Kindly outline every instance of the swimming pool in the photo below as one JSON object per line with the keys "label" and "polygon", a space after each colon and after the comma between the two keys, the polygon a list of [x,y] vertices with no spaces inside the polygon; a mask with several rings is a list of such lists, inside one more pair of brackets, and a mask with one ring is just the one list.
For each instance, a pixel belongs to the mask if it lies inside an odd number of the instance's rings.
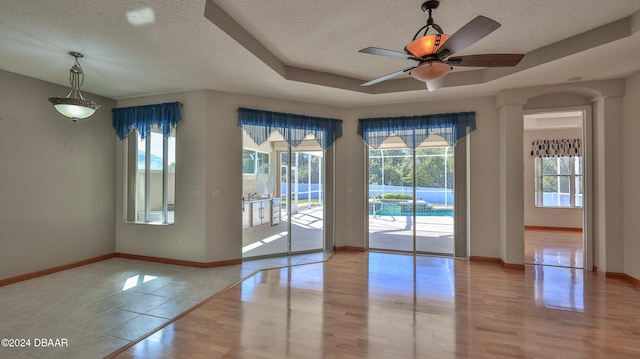
{"label": "swimming pool", "polygon": [[[453,217],[453,211],[434,211],[432,212],[417,212],[415,216],[422,217],[436,216],[445,217]],[[411,216],[414,214],[410,212],[396,212],[386,211],[382,210],[375,214],[378,216]],[[369,215],[372,216],[374,212],[369,212]]]}
{"label": "swimming pool", "polygon": [[[386,206],[382,209],[377,211],[376,214],[378,216],[411,216],[413,215],[411,211],[403,211],[394,209],[395,206]],[[416,216],[453,216],[454,212],[451,208],[446,210],[419,211],[416,214]],[[373,210],[369,210],[369,215],[373,215]]]}

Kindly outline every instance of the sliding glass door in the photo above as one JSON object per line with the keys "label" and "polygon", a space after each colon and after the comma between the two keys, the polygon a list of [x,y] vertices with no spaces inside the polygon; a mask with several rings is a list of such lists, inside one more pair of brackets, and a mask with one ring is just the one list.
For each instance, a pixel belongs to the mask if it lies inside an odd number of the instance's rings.
{"label": "sliding glass door", "polygon": [[404,145],[391,142],[377,149],[369,148],[368,155],[369,199],[369,222],[368,245],[371,250],[393,251],[453,256],[454,252],[453,170],[454,162],[452,147],[441,141],[427,142],[413,150]]}
{"label": "sliding glass door", "polygon": [[243,258],[256,258],[287,255],[324,250],[325,237],[324,233],[325,165],[324,157],[325,151],[314,141],[305,141],[296,148],[291,147],[277,134],[272,134],[268,141],[258,146],[248,137],[244,138],[243,171]]}

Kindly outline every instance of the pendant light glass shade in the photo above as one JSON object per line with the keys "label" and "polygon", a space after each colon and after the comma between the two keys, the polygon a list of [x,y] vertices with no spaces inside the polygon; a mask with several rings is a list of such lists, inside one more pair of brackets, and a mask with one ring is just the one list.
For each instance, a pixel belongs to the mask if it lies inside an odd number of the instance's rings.
{"label": "pendant light glass shade", "polygon": [[69,54],[75,57],[75,62],[70,71],[70,75],[69,79],[71,87],[69,93],[64,97],[56,97],[48,98],[58,112],[66,117],[71,118],[75,122],[81,119],[87,118],[94,114],[96,110],[100,108],[100,105],[95,103],[93,100],[88,100],[84,98],[80,90],[82,84],[84,79],[84,75],[81,67],[78,61],[83,55],[77,52],[70,52]]}
{"label": "pendant light glass shade", "polygon": [[411,71],[410,75],[416,79],[422,81],[431,81],[439,79],[445,76],[451,71],[452,67],[448,64],[441,62],[436,61],[424,63],[419,66]]}

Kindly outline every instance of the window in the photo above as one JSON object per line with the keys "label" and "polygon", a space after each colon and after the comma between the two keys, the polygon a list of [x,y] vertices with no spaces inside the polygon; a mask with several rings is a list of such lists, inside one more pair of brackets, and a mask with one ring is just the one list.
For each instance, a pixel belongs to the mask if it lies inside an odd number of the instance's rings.
{"label": "window", "polygon": [[256,174],[261,165],[266,163],[267,165],[269,162],[269,155],[270,154],[247,149],[243,149],[243,174]]}
{"label": "window", "polygon": [[137,131],[130,132],[127,142],[127,221],[138,223],[161,224],[174,224],[175,187],[176,151],[176,138],[174,129],[168,138],[164,138],[162,132],[158,127],[154,125],[149,136],[143,140]]}
{"label": "window", "polygon": [[534,160],[535,166],[535,207],[582,207],[583,203],[583,188],[582,157],[539,157]]}

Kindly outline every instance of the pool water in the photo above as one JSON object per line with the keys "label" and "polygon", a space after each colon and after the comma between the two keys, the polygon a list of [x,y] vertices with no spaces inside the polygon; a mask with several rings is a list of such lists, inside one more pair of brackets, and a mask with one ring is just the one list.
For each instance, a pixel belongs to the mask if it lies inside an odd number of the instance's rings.
{"label": "pool water", "polygon": [[[415,216],[454,216],[454,210],[439,210],[437,211],[431,211],[417,212]],[[392,210],[388,210],[384,208],[376,213],[377,216],[413,216],[412,212],[405,212]],[[369,215],[373,215],[373,211],[369,211]]]}

